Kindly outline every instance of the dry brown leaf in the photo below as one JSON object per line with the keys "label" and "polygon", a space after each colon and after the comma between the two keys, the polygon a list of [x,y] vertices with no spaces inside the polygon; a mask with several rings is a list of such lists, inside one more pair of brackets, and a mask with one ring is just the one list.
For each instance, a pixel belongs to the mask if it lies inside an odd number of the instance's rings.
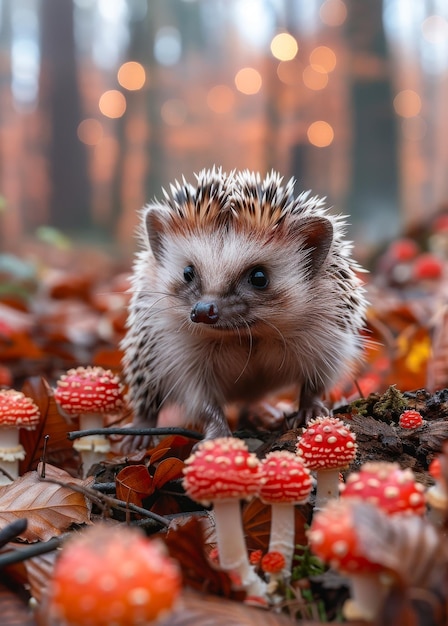
{"label": "dry brown leaf", "polygon": [[154,490],[153,480],[149,474],[146,465],[130,465],[122,469],[116,476],[116,494],[118,499],[141,506],[142,506],[142,499],[150,495]]}
{"label": "dry brown leaf", "polygon": [[154,476],[154,489],[160,489],[167,482],[183,477],[183,470],[185,466],[184,462],[174,457],[171,457],[160,462],[156,469]]}
{"label": "dry brown leaf", "polygon": [[0,585],[0,622],[2,626],[35,626],[36,623],[31,610],[23,599],[20,598],[19,594],[14,592],[1,584]]}
{"label": "dry brown leaf", "polygon": [[30,592],[32,596],[37,602],[41,602],[46,589],[47,584],[53,572],[54,564],[57,557],[58,553],[57,550],[25,560],[24,564],[28,577],[28,581],[30,588]]}
{"label": "dry brown leaf", "polygon": [[19,518],[26,518],[28,522],[28,528],[19,538],[29,542],[48,540],[52,537],[59,535],[75,523],[81,524],[89,522],[90,507],[82,494],[70,489],[70,484],[82,487],[87,483],[72,477],[62,470],[47,464],[46,469],[46,478],[65,483],[67,487],[40,479],[37,472],[30,472],[17,479],[10,485],[0,488],[0,527],[3,527]]}

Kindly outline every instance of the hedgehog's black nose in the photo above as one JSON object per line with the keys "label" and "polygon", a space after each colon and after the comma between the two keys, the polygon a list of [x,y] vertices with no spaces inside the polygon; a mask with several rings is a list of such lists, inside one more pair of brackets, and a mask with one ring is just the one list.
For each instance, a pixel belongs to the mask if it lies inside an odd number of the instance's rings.
{"label": "hedgehog's black nose", "polygon": [[197,323],[213,324],[217,322],[219,318],[218,307],[216,303],[212,302],[202,302],[200,301],[195,304],[191,311],[190,316],[191,321]]}

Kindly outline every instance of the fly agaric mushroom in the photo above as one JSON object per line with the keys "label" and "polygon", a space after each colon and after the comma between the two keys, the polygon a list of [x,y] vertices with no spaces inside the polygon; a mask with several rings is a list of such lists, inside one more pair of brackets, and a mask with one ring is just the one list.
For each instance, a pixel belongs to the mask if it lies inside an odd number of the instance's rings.
{"label": "fly agaric mushroom", "polygon": [[273,575],[275,576],[282,573],[285,568],[285,560],[284,556],[281,552],[275,551],[270,551],[264,555],[261,560],[260,565],[261,568],[264,573]]}
{"label": "fly agaric mushroom", "polygon": [[327,416],[316,418],[310,421],[297,443],[297,453],[309,469],[316,471],[317,482],[315,508],[321,509],[329,499],[338,497],[339,491],[339,473],[341,469],[346,469],[356,456],[357,447],[355,434],[351,430],[341,419]]}
{"label": "fly agaric mushroom", "polygon": [[0,472],[0,485],[4,485],[8,484],[18,477],[19,461],[25,459],[25,451],[19,440],[19,429],[24,428],[30,430],[35,429],[40,419],[40,413],[38,408],[32,399],[26,396],[22,392],[12,389],[0,390],[0,466],[6,473]]}
{"label": "fly agaric mushroom", "polygon": [[441,526],[444,524],[448,511],[448,494],[446,485],[443,477],[440,457],[435,457],[430,464],[428,470],[430,475],[435,481],[434,485],[428,488],[425,495],[427,504],[429,505],[428,518],[435,526]]}
{"label": "fly agaric mushroom", "polygon": [[359,472],[353,472],[348,475],[345,483],[340,486],[342,498],[357,498],[375,505],[389,514],[404,513],[404,514],[423,515],[426,509],[424,491],[424,486],[416,481],[411,469],[402,470],[397,463],[379,462],[368,462],[362,465]]}
{"label": "fly agaric mushroom", "polygon": [[181,576],[176,563],[167,555],[161,542],[148,539],[136,529],[122,526],[112,527],[100,524],[83,530],[66,542],[55,565],[49,591],[49,611],[51,619],[66,626],[78,626],[83,623],[92,626],[139,626],[157,621],[171,612],[181,588]]}
{"label": "fly agaric mushroom", "polygon": [[249,561],[243,531],[240,507],[240,500],[250,498],[257,493],[260,481],[260,463],[254,454],[250,453],[243,441],[230,437],[201,441],[195,451],[186,461],[183,483],[187,495],[194,500],[206,506],[213,503],[219,560],[221,567],[238,575],[249,596],[265,596],[265,585],[256,574]]}
{"label": "fly agaric mushroom", "polygon": [[384,575],[384,567],[367,556],[360,538],[361,529],[356,527],[352,508],[353,502],[346,500],[332,500],[321,510],[315,513],[308,535],[311,551],[334,569],[345,574],[350,582],[351,592],[351,600],[346,603],[343,609],[346,619],[362,619],[368,621],[374,620],[381,606],[388,591],[388,579]]}
{"label": "fly agaric mushroom", "polygon": [[[115,413],[123,407],[123,388],[117,376],[110,371],[102,368],[89,366],[72,369],[58,379],[54,394],[55,400],[63,412],[71,416],[80,415],[80,430],[104,428],[104,413]],[[104,435],[91,435],[75,440],[74,448],[81,453],[85,476],[90,467],[103,459],[105,454],[110,450],[110,442]]]}
{"label": "fly agaric mushroom", "polygon": [[423,416],[418,411],[410,409],[405,411],[400,415],[399,420],[399,427],[406,429],[414,429],[418,428],[424,424]]}
{"label": "fly agaric mushroom", "polygon": [[284,557],[283,577],[288,578],[291,573],[291,568],[294,549],[295,523],[295,504],[304,503],[308,500],[312,487],[312,482],[309,469],[304,464],[300,457],[288,451],[275,451],[270,453],[261,461],[261,477],[258,495],[263,502],[271,505],[271,524],[269,552],[280,552]]}

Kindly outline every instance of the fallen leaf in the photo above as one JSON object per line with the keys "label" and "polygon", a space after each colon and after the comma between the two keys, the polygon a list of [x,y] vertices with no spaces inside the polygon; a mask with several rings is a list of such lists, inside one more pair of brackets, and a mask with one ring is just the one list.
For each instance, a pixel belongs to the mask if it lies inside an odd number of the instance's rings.
{"label": "fallen leaf", "polygon": [[144,465],[130,465],[122,469],[116,476],[116,494],[118,499],[134,504],[138,506],[142,506],[142,499],[152,494],[155,488],[152,477],[149,474],[147,467]]}
{"label": "fallen leaf", "polygon": [[171,457],[160,462],[156,469],[154,476],[154,489],[159,489],[168,482],[182,477],[185,464],[184,462],[174,457]]}
{"label": "fallen leaf", "polygon": [[27,529],[18,537],[27,542],[45,541],[64,532],[73,524],[89,523],[90,507],[83,494],[70,489],[70,485],[81,487],[86,486],[85,482],[74,478],[62,470],[47,464],[46,469],[46,478],[65,483],[67,487],[40,479],[36,471],[26,473],[9,485],[0,488],[0,529],[19,518],[26,518],[28,522]]}

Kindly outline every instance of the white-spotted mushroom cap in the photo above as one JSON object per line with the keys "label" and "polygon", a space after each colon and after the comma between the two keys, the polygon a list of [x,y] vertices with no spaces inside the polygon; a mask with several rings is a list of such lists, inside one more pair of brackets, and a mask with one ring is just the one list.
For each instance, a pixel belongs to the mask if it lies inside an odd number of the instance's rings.
{"label": "white-spotted mushroom cap", "polygon": [[346,483],[340,485],[341,496],[345,499],[356,498],[373,504],[387,513],[392,514],[400,513],[418,515],[423,515],[426,509],[425,504],[425,491],[424,486],[416,481],[415,476],[411,469],[401,469],[397,463],[378,462],[368,462],[362,465],[359,471],[350,473],[346,478]]}
{"label": "white-spotted mushroom cap", "polygon": [[226,437],[202,441],[196,450],[186,461],[183,483],[186,492],[190,498],[205,505],[215,500],[234,499],[243,499],[251,497],[257,493],[260,481],[260,463],[256,456],[248,450],[247,446],[242,440],[231,437]]}
{"label": "white-spotted mushroom cap", "polygon": [[419,411],[410,409],[405,411],[400,415],[399,420],[399,427],[406,429],[414,429],[418,428],[424,424],[423,418]]}
{"label": "white-spotted mushroom cap", "polygon": [[11,428],[24,428],[30,430],[35,429],[40,419],[40,412],[38,407],[32,399],[26,396],[22,392],[12,389],[0,390],[0,427]]}
{"label": "white-spotted mushroom cap", "polygon": [[355,459],[357,450],[356,437],[349,427],[341,419],[326,416],[316,418],[310,421],[297,443],[297,453],[302,459],[305,465],[311,470],[344,469]]}
{"label": "white-spotted mushroom cap", "polygon": [[123,405],[123,387],[118,377],[111,371],[96,366],[92,367],[77,367],[62,375],[58,381],[54,394],[55,400],[64,412],[71,415],[90,413],[113,413],[119,411]]}
{"label": "white-spotted mushroom cap", "polygon": [[268,504],[283,503],[289,503],[293,504],[307,501],[309,497],[312,487],[312,482],[309,469],[304,464],[300,457],[288,451],[272,451],[261,462],[261,477],[258,495],[262,501]]}
{"label": "white-spotted mushroom cap", "polygon": [[173,608],[181,588],[181,578],[178,566],[166,553],[164,547],[160,542],[148,539],[138,531],[121,525],[114,527],[99,525],[82,530],[65,544],[55,565],[49,589],[49,610],[51,618],[67,626],[78,626],[82,624],[97,626],[138,626],[153,623],[167,617]]}
{"label": "white-spotted mushroom cap", "polygon": [[372,562],[365,554],[360,543],[350,501],[340,500],[330,500],[323,509],[314,514],[310,529],[308,533],[309,544],[312,552],[336,570],[349,573],[354,572],[377,572],[384,568],[380,564]]}

